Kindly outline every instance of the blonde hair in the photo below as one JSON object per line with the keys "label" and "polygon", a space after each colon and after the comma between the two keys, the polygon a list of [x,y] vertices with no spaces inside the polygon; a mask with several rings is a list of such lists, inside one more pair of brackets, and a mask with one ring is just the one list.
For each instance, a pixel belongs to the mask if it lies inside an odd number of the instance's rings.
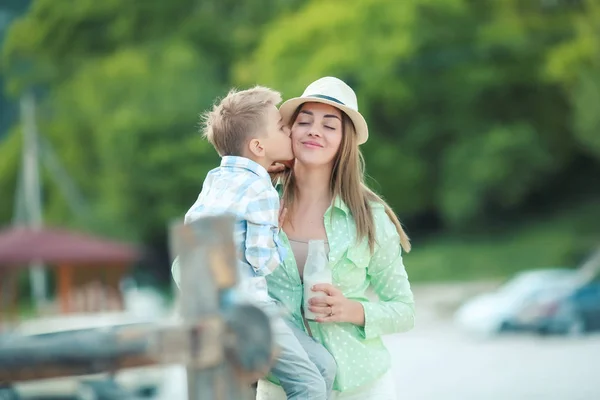
{"label": "blonde hair", "polygon": [[269,106],[275,106],[282,101],[280,93],[265,87],[257,86],[251,89],[240,91],[233,89],[217,104],[213,106],[212,110],[205,112],[201,117],[203,137],[211,143],[220,156],[241,156],[244,151],[244,146],[252,136],[258,134],[261,127],[265,126],[265,119]]}
{"label": "blonde hair", "polygon": [[[405,252],[410,252],[411,246],[410,241],[399,220],[389,205],[378,195],[366,186],[364,179],[365,162],[357,143],[357,136],[353,123],[347,115],[342,112],[342,138],[340,146],[335,158],[330,181],[330,188],[333,198],[340,197],[348,207],[354,219],[357,231],[357,242],[367,237],[370,252],[374,251],[376,240],[375,226],[371,203],[376,202],[383,205],[386,213],[394,225],[400,237],[400,243]],[[292,170],[287,170],[279,177],[283,187],[283,203],[292,210],[297,188]],[[290,126],[295,122],[302,105],[295,112],[290,120]]]}

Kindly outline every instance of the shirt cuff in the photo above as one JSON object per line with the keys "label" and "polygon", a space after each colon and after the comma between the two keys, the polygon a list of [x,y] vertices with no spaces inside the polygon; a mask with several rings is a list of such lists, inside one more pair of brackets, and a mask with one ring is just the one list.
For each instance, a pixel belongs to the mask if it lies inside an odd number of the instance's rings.
{"label": "shirt cuff", "polygon": [[358,301],[362,304],[364,311],[364,326],[358,326],[360,332],[364,339],[370,339],[375,338],[381,336],[380,329],[378,329],[378,325],[377,321],[380,320],[379,315],[381,312],[380,305],[367,301]]}

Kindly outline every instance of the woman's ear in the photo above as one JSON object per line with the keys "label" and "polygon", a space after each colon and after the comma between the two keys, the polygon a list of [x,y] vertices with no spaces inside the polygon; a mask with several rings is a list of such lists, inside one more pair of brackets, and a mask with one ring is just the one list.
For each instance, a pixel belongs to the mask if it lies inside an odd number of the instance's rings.
{"label": "woman's ear", "polygon": [[259,139],[255,138],[252,138],[248,143],[248,149],[252,155],[256,156],[257,157],[264,157],[265,155],[265,148],[263,144]]}

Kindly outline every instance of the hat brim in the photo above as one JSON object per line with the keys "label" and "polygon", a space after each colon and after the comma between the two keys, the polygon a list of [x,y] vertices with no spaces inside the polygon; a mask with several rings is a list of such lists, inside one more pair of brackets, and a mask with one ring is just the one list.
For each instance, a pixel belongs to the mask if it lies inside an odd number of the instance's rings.
{"label": "hat brim", "polygon": [[281,104],[279,110],[282,116],[282,119],[285,124],[289,124],[294,113],[302,104],[311,102],[327,104],[339,109],[345,113],[352,120],[357,136],[357,143],[360,145],[366,142],[368,138],[368,127],[366,121],[362,115],[357,111],[337,102],[323,98],[311,97],[297,97],[288,100]]}

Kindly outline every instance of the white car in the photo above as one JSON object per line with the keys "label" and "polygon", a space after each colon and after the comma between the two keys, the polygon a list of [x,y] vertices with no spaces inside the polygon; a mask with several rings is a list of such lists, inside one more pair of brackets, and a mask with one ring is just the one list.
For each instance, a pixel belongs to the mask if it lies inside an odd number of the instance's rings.
{"label": "white car", "polygon": [[463,304],[456,312],[454,316],[455,323],[462,329],[470,333],[487,336],[507,330],[527,329],[538,318],[546,312],[552,312],[548,307],[553,307],[556,301],[572,292],[580,284],[581,279],[576,270],[557,268],[525,271],[518,274],[494,292],[477,296]]}

